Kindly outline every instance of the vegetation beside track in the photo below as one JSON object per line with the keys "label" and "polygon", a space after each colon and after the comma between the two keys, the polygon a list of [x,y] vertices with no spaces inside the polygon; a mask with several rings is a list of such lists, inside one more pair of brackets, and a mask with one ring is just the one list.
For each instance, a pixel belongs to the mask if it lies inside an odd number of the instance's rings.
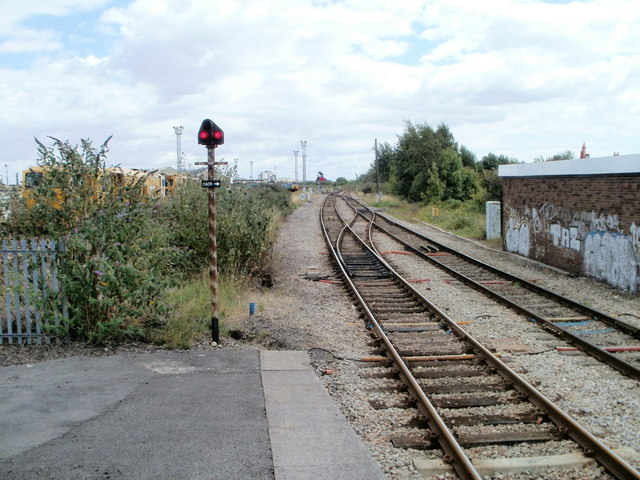
{"label": "vegetation beside track", "polygon": [[[383,143],[379,148],[377,161],[372,164],[368,171],[346,186],[364,194],[366,202],[373,207],[383,208],[395,216],[407,220],[418,219],[458,235],[477,240],[486,240],[485,205],[487,201],[502,199],[502,182],[497,173],[499,165],[518,163],[517,159],[490,153],[478,160],[474,154],[463,145],[458,144],[448,127],[442,123],[435,129],[425,123],[415,125],[407,120],[404,133],[398,136],[396,144]],[[376,198],[375,192],[385,192],[381,199]]]}
{"label": "vegetation beside track", "polygon": [[486,231],[484,205],[480,206],[475,201],[468,201],[450,200],[425,204],[409,202],[392,195],[383,195],[378,201],[373,193],[365,194],[361,192],[357,195],[371,207],[378,208],[400,219],[413,222],[417,220],[422,221],[463,237],[478,240],[486,240]]}
{"label": "vegetation beside track", "polygon": [[[194,340],[206,334],[211,315],[207,270],[209,257],[207,192],[195,181],[186,181],[169,197],[161,198],[145,193],[141,179],[117,185],[105,171],[107,142],[95,149],[90,141],[82,140],[80,147],[54,139],[52,148],[38,142],[39,162],[49,173],[30,191],[28,203],[24,194],[12,199],[9,216],[1,226],[3,237],[26,238],[49,238],[64,240],[66,247],[59,269],[62,289],[59,295],[64,296],[69,306],[69,325],[57,332],[74,340],[102,343],[132,340],[163,343],[175,346],[188,346]],[[271,250],[277,229],[282,219],[294,208],[288,191],[278,188],[237,188],[225,181],[217,191],[218,260],[221,281],[220,318],[223,332],[225,319],[233,310],[233,303],[243,290],[270,283]],[[60,300],[49,295],[40,308],[56,308]]]}

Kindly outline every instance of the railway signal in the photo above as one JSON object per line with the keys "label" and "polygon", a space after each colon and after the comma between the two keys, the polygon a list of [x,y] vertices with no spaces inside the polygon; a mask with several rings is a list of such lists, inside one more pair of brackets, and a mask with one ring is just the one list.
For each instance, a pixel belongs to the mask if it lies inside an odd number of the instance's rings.
{"label": "railway signal", "polygon": [[224,133],[213,121],[209,119],[205,119],[202,123],[198,133],[198,144],[207,146],[208,147],[213,146],[213,147],[224,144]]}
{"label": "railway signal", "polygon": [[224,133],[211,119],[204,119],[198,133],[198,144],[206,146],[207,150],[207,159],[208,175],[207,180],[203,180],[201,184],[203,188],[208,188],[208,203],[210,262],[209,268],[210,272],[211,304],[211,322],[212,342],[219,343],[218,295],[217,247],[216,201],[216,189],[221,186],[220,180],[215,180],[215,158],[215,149],[220,145],[224,144]]}

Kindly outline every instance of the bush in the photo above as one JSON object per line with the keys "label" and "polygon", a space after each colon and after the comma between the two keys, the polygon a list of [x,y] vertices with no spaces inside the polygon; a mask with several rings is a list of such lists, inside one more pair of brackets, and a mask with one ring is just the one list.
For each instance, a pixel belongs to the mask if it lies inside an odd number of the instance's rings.
{"label": "bush", "polygon": [[[289,192],[283,188],[267,186],[252,188],[245,186],[234,186],[230,188],[217,189],[216,202],[218,265],[221,272],[232,275],[247,276],[261,276],[264,270],[268,269],[269,257],[280,218],[288,214],[292,209]],[[181,268],[190,275],[196,274],[208,265],[209,257],[208,218],[208,198],[207,191],[201,188],[197,182],[187,182],[179,188],[172,198],[168,199],[163,209],[164,223],[168,226],[172,244],[184,251],[185,264]]]}
{"label": "bush", "polygon": [[[104,166],[107,142],[98,150],[93,148],[90,141],[82,140],[80,148],[55,139],[52,149],[39,142],[39,162],[45,172],[40,183],[16,200],[6,225],[7,233],[16,236],[46,236],[65,240],[66,250],[59,268],[65,297],[68,301],[70,322],[68,332],[73,339],[101,342],[132,339],[149,340],[165,338],[157,332],[168,328],[172,305],[165,294],[169,288],[201,273],[207,267],[209,257],[207,192],[195,182],[186,182],[168,200],[151,196],[144,192],[144,177],[121,184],[114,181]],[[263,276],[268,269],[269,257],[279,218],[290,211],[289,194],[285,189],[219,189],[218,216],[218,254],[220,271],[240,276]],[[177,345],[183,343],[179,333],[172,332],[170,336]]]}
{"label": "bush", "polygon": [[169,243],[182,252],[182,262],[179,267],[177,274],[186,277],[196,275],[208,266],[209,252],[208,227],[208,202],[206,190],[202,188],[197,181],[187,181],[177,187],[172,196],[165,199],[159,212],[161,221],[169,236]]}
{"label": "bush", "polygon": [[463,216],[458,216],[451,221],[447,224],[447,228],[454,231],[459,230],[463,230],[472,227],[475,223],[473,219],[469,217]]}
{"label": "bush", "polygon": [[8,221],[8,229],[13,235],[32,236],[46,236],[65,240],[66,248],[59,270],[65,296],[69,306],[69,321],[68,332],[72,338],[97,342],[144,338],[146,330],[161,322],[167,308],[158,299],[163,290],[175,280],[176,266],[182,262],[181,251],[170,246],[168,232],[156,219],[160,204],[144,193],[144,177],[117,183],[105,168],[104,160],[107,150],[107,142],[98,150],[93,148],[90,141],[82,140],[81,148],[54,139],[54,148],[48,148],[38,141],[41,166],[44,172],[40,182],[19,199]]}

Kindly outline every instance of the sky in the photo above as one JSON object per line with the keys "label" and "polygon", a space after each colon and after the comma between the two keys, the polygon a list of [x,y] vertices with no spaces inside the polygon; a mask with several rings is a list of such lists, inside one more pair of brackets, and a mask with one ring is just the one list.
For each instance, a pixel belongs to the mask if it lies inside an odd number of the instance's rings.
{"label": "sky", "polygon": [[206,160],[206,148],[197,144],[197,131],[203,119],[210,118],[225,132],[225,143],[216,150],[217,161],[237,161],[241,178],[275,170],[278,177],[295,177],[294,151],[299,151],[298,180],[303,178],[301,141],[306,141],[306,180],[314,180],[319,170],[328,178],[352,178],[367,171],[374,159],[374,141],[394,145],[408,123],[448,126],[457,141],[480,159],[489,152],[528,162],[569,150],[578,155],[584,141],[591,157],[640,153],[640,3],[636,0],[485,0],[481,2],[465,0],[46,0],[0,0],[0,146],[0,175],[14,185],[17,173],[37,163],[36,138],[51,146],[49,136],[79,144],[81,139],[91,139],[97,147],[111,135],[108,164],[151,169],[177,165],[177,138],[173,126],[183,126],[181,149],[186,167]]}

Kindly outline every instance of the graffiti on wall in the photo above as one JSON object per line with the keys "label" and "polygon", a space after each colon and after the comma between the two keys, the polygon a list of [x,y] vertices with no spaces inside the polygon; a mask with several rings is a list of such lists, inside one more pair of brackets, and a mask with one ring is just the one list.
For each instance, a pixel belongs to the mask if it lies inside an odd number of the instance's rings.
{"label": "graffiti on wall", "polygon": [[578,223],[586,224],[590,232],[591,231],[620,231],[620,224],[618,215],[605,215],[602,213],[598,215],[593,211],[591,212],[580,212],[575,214],[573,218],[573,222]]}
{"label": "graffiti on wall", "polygon": [[637,255],[640,255],[640,226],[636,226],[634,221],[630,227],[629,229],[632,239],[633,248]]}
{"label": "graffiti on wall", "polygon": [[582,262],[582,271],[587,275],[608,283],[627,292],[636,293],[640,290],[640,227],[633,222],[625,233],[622,227],[618,215],[592,212],[573,212],[566,208],[547,203],[537,208],[517,209],[507,206],[506,211],[505,247],[507,251],[544,261],[551,247],[554,251],[566,252],[561,255],[567,260],[577,260]]}
{"label": "graffiti on wall", "polygon": [[607,231],[596,231],[588,233],[585,240],[584,269],[585,274],[610,284],[625,291],[634,293],[638,291],[638,263],[631,236]]}
{"label": "graffiti on wall", "polygon": [[581,246],[581,242],[578,238],[578,228],[574,227],[564,228],[558,223],[550,225],[550,230],[549,230],[552,240],[554,246],[564,248],[580,251]]}
{"label": "graffiti on wall", "polygon": [[506,247],[509,252],[516,253],[525,256],[529,256],[529,247],[530,243],[529,232],[529,223],[521,220],[515,217],[510,217],[508,221],[508,226],[505,238]]}

